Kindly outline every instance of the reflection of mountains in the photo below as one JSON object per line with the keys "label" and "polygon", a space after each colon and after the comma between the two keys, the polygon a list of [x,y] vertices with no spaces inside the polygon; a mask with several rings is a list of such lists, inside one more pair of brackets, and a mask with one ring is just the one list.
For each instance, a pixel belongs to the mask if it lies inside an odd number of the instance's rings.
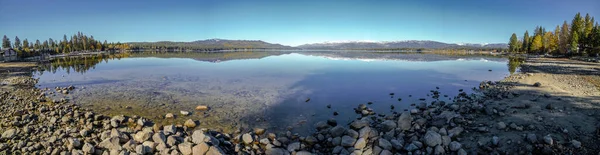
{"label": "reflection of mountains", "polygon": [[507,60],[500,56],[473,55],[443,55],[433,54],[413,53],[391,52],[348,52],[340,51],[342,52],[334,51],[326,51],[320,52],[317,51],[313,52],[303,52],[299,54],[323,57],[334,60],[348,60],[371,61],[384,61],[388,60],[415,61],[433,61],[456,60],[478,60],[487,61],[504,62]]}
{"label": "reflection of mountains", "polygon": [[168,58],[188,58],[193,59],[199,61],[211,62],[216,63],[226,61],[234,60],[253,59],[259,59],[264,58],[270,56],[275,56],[279,55],[288,54],[292,52],[268,51],[240,51],[238,52],[218,52],[210,53],[212,52],[203,53],[191,52],[171,53],[173,52],[165,53],[136,53],[131,56],[134,57],[145,57]]}

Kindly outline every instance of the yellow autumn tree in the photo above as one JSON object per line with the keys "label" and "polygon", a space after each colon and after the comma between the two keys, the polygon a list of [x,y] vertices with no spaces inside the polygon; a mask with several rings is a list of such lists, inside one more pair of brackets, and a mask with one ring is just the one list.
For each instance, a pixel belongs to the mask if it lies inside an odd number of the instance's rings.
{"label": "yellow autumn tree", "polygon": [[535,35],[531,44],[531,51],[534,52],[540,52],[541,49],[542,51],[543,45],[543,41],[542,36],[538,35],[536,35],[536,37]]}

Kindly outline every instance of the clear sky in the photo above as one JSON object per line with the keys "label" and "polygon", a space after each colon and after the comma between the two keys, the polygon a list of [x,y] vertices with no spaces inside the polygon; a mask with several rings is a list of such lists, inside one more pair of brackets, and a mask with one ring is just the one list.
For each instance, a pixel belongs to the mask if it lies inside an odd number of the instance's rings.
{"label": "clear sky", "polygon": [[22,40],[26,38],[30,40],[60,39],[64,34],[71,35],[79,31],[92,35],[97,39],[111,42],[150,41],[191,41],[215,38],[228,39],[263,40],[268,42],[290,45],[328,41],[355,40],[390,41],[401,40],[431,40],[452,43],[506,43],[513,32],[521,36],[524,31],[534,29],[536,25],[540,25],[551,31],[565,20],[569,22],[577,12],[587,13],[600,19],[600,0],[412,0],[408,1],[396,0],[383,1],[367,0],[301,0],[297,1],[275,0],[260,1],[250,0],[190,0],[186,1],[152,0],[0,0],[0,33],[8,36],[12,41],[16,35]]}

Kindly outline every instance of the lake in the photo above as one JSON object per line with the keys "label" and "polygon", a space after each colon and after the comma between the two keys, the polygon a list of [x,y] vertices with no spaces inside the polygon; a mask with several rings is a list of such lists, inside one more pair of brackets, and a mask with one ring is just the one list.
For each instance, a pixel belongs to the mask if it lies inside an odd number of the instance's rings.
{"label": "lake", "polygon": [[[38,88],[48,88],[51,97],[58,99],[65,98],[71,102],[107,115],[136,115],[152,119],[160,123],[182,123],[188,119],[200,120],[200,127],[218,128],[229,132],[241,127],[246,128],[260,127],[272,130],[291,130],[297,132],[311,131],[315,122],[334,118],[340,123],[344,124],[360,116],[352,109],[361,104],[373,103],[367,106],[378,114],[387,115],[414,108],[411,104],[441,100],[449,102],[459,93],[459,89],[469,92],[483,80],[500,80],[517,70],[508,58],[479,56],[446,56],[440,55],[367,52],[319,51],[258,51],[252,52],[206,53],[169,53],[163,54],[141,53],[90,56],[85,58],[59,58],[43,66],[43,70],[35,73],[33,78],[39,78]],[[64,87],[74,85],[76,89],[64,95],[53,91],[55,87]],[[207,111],[197,111],[193,109],[199,105],[206,105],[211,108]],[[162,119],[168,112],[177,115],[175,119]],[[438,99],[433,98],[432,89],[442,93]],[[190,116],[183,116],[179,114],[181,110],[193,112]]]}

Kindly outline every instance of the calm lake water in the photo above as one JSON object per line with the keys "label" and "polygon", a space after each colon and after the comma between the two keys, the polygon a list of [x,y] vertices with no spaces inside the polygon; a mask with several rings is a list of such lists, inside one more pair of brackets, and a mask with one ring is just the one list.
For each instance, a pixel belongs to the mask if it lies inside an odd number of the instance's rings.
{"label": "calm lake water", "polygon": [[[413,108],[410,104],[422,102],[418,98],[426,98],[428,102],[434,101],[427,95],[438,87],[442,95],[450,95],[439,99],[449,102],[449,98],[458,94],[460,89],[470,92],[472,88],[478,86],[482,80],[500,80],[516,70],[506,58],[482,57],[463,57],[422,54],[336,52],[235,52],[231,53],[128,54],[96,56],[85,58],[70,58],[58,59],[44,66],[45,70],[36,73],[34,78],[39,78],[39,88],[63,87],[72,85],[77,88],[67,95],[53,93],[55,98],[67,98],[71,102],[93,110],[111,115],[137,115],[153,119],[161,123],[182,123],[188,119],[200,120],[202,127],[219,128],[228,131],[241,127],[245,128],[260,127],[276,130],[283,130],[290,128],[297,132],[305,132],[312,129],[315,122],[334,118],[340,123],[345,123],[359,116],[352,110],[359,104],[374,103],[368,106],[379,114],[391,114]],[[169,112],[178,115],[176,119],[170,120],[159,118]],[[212,109],[208,111],[194,111],[196,105],[207,105]],[[178,116],[180,110],[193,112],[192,116]],[[339,115],[334,117],[333,113],[338,111]]]}

